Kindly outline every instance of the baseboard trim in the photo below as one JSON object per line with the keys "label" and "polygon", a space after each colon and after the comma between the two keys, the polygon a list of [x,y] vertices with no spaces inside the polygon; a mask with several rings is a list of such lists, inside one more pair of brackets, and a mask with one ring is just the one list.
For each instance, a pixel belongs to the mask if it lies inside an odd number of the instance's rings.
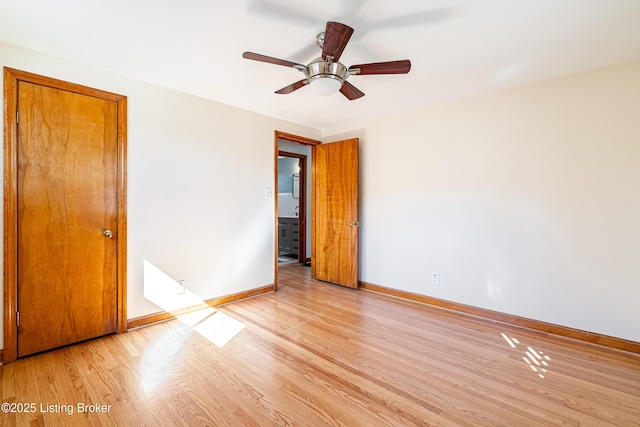
{"label": "baseboard trim", "polygon": [[268,285],[263,287],[257,288],[251,290],[210,299],[203,301],[203,303],[168,312],[167,311],[159,312],[152,314],[129,319],[127,322],[127,329],[130,330],[169,320],[173,319],[177,316],[206,308],[219,306],[251,297],[265,293],[271,292],[275,290],[275,285]]}
{"label": "baseboard trim", "polygon": [[361,288],[366,290],[380,293],[412,301],[418,302],[475,316],[490,320],[537,331],[587,342],[629,352],[640,354],[640,342],[632,341],[596,333],[567,327],[500,312],[490,310],[449,301],[413,293],[364,282],[359,282]]}

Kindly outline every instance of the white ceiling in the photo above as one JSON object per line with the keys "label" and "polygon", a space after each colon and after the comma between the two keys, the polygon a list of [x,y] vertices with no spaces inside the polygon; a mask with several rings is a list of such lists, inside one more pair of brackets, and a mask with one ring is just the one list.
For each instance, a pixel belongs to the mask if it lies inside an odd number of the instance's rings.
{"label": "white ceiling", "polygon": [[[123,75],[282,119],[324,129],[426,106],[640,58],[640,0],[394,0],[288,0],[54,0],[0,0],[0,41],[105,69]],[[402,59],[412,60],[412,70],[408,75],[352,76],[348,80],[367,95],[358,100],[349,101],[340,94],[321,98],[306,87],[288,95],[277,95],[273,92],[304,77],[292,68],[241,59],[242,52],[249,51],[305,64],[321,53],[313,41],[329,19],[354,27],[355,32],[340,60],[346,65]]]}

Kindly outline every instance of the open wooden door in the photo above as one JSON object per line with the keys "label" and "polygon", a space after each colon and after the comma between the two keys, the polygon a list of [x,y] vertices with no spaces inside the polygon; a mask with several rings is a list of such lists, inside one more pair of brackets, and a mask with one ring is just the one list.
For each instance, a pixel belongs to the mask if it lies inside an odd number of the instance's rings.
{"label": "open wooden door", "polygon": [[312,246],[312,275],[316,279],[352,288],[358,288],[358,234],[359,218],[358,214],[359,162],[359,142],[357,138],[315,146],[313,156],[313,204],[312,219],[314,227]]}

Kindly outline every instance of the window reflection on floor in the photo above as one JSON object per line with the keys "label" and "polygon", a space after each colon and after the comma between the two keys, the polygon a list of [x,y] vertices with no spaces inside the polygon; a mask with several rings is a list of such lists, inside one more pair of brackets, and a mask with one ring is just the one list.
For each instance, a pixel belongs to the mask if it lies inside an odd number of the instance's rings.
{"label": "window reflection on floor", "polygon": [[540,378],[544,379],[547,372],[551,358],[542,351],[534,349],[532,346],[525,346],[521,344],[517,338],[507,336],[504,332],[501,335],[509,345],[511,347],[515,349],[519,348],[524,352],[524,356],[522,358],[526,364],[530,367],[533,372],[537,373]]}

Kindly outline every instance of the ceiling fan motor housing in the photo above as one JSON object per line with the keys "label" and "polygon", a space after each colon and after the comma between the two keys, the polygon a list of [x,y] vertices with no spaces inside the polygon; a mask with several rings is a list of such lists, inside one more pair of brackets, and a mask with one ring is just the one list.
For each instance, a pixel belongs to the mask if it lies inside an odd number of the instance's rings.
{"label": "ceiling fan motor housing", "polygon": [[329,78],[338,80],[341,84],[345,81],[349,74],[348,68],[343,65],[342,63],[325,60],[318,58],[305,67],[304,73],[308,84],[314,80],[320,78]]}

